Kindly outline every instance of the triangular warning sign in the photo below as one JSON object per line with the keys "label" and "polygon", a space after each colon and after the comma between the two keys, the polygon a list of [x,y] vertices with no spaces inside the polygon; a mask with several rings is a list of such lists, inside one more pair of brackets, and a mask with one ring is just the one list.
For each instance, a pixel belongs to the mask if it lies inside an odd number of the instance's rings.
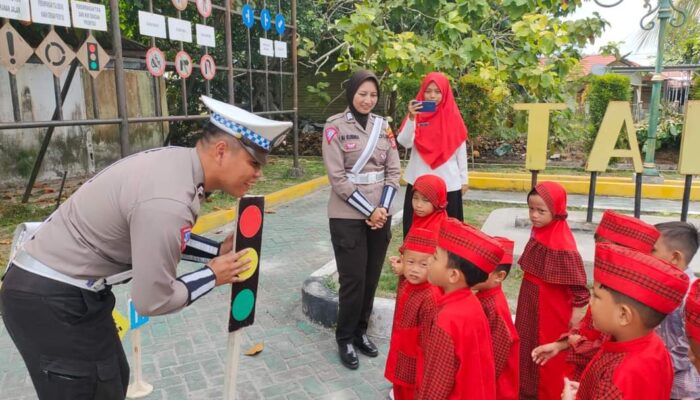
{"label": "triangular warning sign", "polygon": [[87,72],[95,79],[99,74],[102,71],[109,61],[109,57],[105,50],[99,44],[91,33],[77,52],[77,57]]}
{"label": "triangular warning sign", "polygon": [[35,51],[37,55],[41,60],[51,71],[55,76],[59,77],[62,73],[71,63],[75,59],[75,54],[71,48],[65,43],[55,31],[50,31],[50,32]]}
{"label": "triangular warning sign", "polygon": [[13,75],[17,73],[19,69],[23,66],[33,53],[33,50],[14,28],[7,22],[0,30],[0,64],[8,70]]}

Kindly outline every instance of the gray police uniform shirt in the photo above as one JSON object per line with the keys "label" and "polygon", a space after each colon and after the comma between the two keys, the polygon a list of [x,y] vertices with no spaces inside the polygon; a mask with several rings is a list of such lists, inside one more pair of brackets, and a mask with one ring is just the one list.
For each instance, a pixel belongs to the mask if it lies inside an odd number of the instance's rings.
{"label": "gray police uniform shirt", "polygon": [[68,276],[84,279],[103,278],[132,268],[131,297],[137,310],[143,315],[158,315],[174,312],[184,307],[188,301],[188,291],[185,285],[176,279],[176,268],[200,208],[200,202],[204,196],[203,186],[204,174],[200,160],[194,148],[167,147],[147,151],[130,156],[110,166],[84,184],[46,220],[37,233],[24,246],[25,250],[39,261]]}
{"label": "gray police uniform shirt", "polygon": [[[389,214],[393,214],[392,200],[399,188],[400,172],[400,160],[395,139],[386,119],[375,149],[366,165],[360,173],[367,173],[385,171],[384,180],[370,184],[355,184],[350,181],[347,176],[366,147],[373,128],[376,115],[370,114],[366,128],[362,128],[347,108],[344,112],[334,115],[327,119],[324,129],[322,149],[323,157],[332,190],[328,205],[328,218],[357,219],[364,219],[368,218],[366,211],[367,207],[359,208],[350,204],[364,203],[364,199],[358,198],[358,202],[347,202],[352,197],[364,197],[372,210],[383,202],[386,203]],[[386,196],[385,185],[395,189],[390,196]],[[356,190],[361,196],[356,195]]]}

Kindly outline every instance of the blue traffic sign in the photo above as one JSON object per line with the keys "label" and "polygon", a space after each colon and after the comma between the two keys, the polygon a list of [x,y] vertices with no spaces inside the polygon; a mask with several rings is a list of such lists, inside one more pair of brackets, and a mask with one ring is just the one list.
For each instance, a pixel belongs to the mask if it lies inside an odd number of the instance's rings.
{"label": "blue traffic sign", "polygon": [[252,7],[248,4],[247,4],[243,6],[242,11],[242,16],[243,24],[249,29],[253,27],[254,23],[254,11]]}
{"label": "blue traffic sign", "polygon": [[138,314],[133,303],[131,299],[128,300],[129,308],[130,329],[136,329],[150,321],[148,316],[142,316]]}
{"label": "blue traffic sign", "polygon": [[285,19],[283,15],[281,14],[277,14],[275,20],[275,26],[276,30],[279,35],[283,35],[285,30]]}
{"label": "blue traffic sign", "polygon": [[271,26],[271,16],[269,10],[265,9],[263,9],[260,14],[260,20],[262,27],[266,32],[270,30]]}

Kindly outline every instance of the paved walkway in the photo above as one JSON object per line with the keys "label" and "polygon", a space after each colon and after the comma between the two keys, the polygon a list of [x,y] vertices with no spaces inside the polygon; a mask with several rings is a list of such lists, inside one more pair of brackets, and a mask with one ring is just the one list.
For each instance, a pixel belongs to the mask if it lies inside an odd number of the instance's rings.
{"label": "paved walkway", "polygon": [[[238,383],[238,399],[384,399],[390,387],[383,376],[387,344],[386,340],[377,339],[381,354],[379,358],[371,359],[360,355],[360,370],[349,371],[339,363],[332,331],[310,324],[301,312],[301,285],[308,275],[332,258],[326,214],[326,204],[330,188],[325,188],[306,197],[277,207],[266,215],[259,290],[255,325],[244,330],[242,351],[259,342],[264,342],[265,350],[255,357],[242,357]],[[156,388],[146,399],[218,399],[222,397],[230,291],[222,286],[178,314],[154,318],[142,328],[144,378]],[[0,320],[0,397],[4,400],[37,399],[21,359]],[[525,202],[525,193],[470,191],[465,198],[505,202]],[[645,200],[643,206],[644,211],[680,210],[680,202]],[[596,206],[629,209],[634,205],[632,199],[598,198]],[[118,299],[117,307],[125,316],[128,287],[119,287],[115,289]],[[585,206],[586,196],[570,196],[570,205]],[[196,265],[183,262],[178,271],[183,272],[195,269]],[[130,346],[128,335],[123,344],[129,355]],[[224,238],[221,230],[211,235],[217,239]],[[693,203],[690,209],[700,213],[700,205]],[[396,205],[402,204],[403,194],[397,196]]]}
{"label": "paved walkway", "polygon": [[[339,363],[333,331],[310,324],[301,312],[301,285],[308,275],[333,257],[325,209],[330,189],[326,188],[304,198],[279,206],[265,216],[261,269],[255,324],[244,330],[242,351],[259,342],[264,342],[265,350],[255,357],[242,356],[238,385],[238,399],[385,399],[391,385],[382,377],[388,343],[378,339],[381,355],[373,359],[360,355],[360,369],[349,371]],[[178,314],[152,318],[142,329],[144,379],[154,386],[154,392],[145,399],[221,399],[223,391],[230,289],[221,286]],[[0,321],[0,396],[3,400],[36,399],[30,380],[20,357]],[[116,288],[118,310],[126,315],[127,287]],[[179,272],[192,270],[198,267],[183,261]],[[223,239],[224,233],[214,233],[214,238]],[[129,355],[128,334],[124,344]]]}

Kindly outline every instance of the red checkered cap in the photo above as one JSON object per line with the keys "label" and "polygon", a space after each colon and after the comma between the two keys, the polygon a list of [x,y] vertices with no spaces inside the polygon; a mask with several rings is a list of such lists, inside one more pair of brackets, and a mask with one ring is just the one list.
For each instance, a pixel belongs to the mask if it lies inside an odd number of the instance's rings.
{"label": "red checkered cap", "polygon": [[594,280],[603,285],[628,296],[662,313],[670,313],[680,305],[687,291],[689,278],[685,273],[672,265],[651,255],[621,246],[609,243],[598,243],[596,246],[594,276]]}
{"label": "red checkered cap", "polygon": [[687,336],[700,343],[700,279],[697,279],[692,285],[685,304],[685,319]]}
{"label": "red checkered cap", "polygon": [[498,241],[477,229],[454,218],[448,218],[441,223],[440,231],[438,237],[438,246],[449,252],[454,254],[470,262],[485,272],[489,273],[493,272],[502,259],[504,251]]}
{"label": "red checkered cap", "polygon": [[437,243],[436,234],[430,230],[422,228],[413,228],[408,233],[404,241],[402,248],[405,250],[413,251],[430,254],[434,254]]}
{"label": "red checkered cap", "polygon": [[651,253],[655,244],[661,234],[654,226],[633,217],[617,213],[607,209],[603,214],[599,225],[596,231],[597,236],[619,245],[633,249],[645,253]]}
{"label": "red checkered cap", "polygon": [[514,241],[504,237],[500,237],[494,236],[493,238],[498,242],[504,251],[504,253],[498,265],[503,265],[505,264],[510,265],[513,263]]}

